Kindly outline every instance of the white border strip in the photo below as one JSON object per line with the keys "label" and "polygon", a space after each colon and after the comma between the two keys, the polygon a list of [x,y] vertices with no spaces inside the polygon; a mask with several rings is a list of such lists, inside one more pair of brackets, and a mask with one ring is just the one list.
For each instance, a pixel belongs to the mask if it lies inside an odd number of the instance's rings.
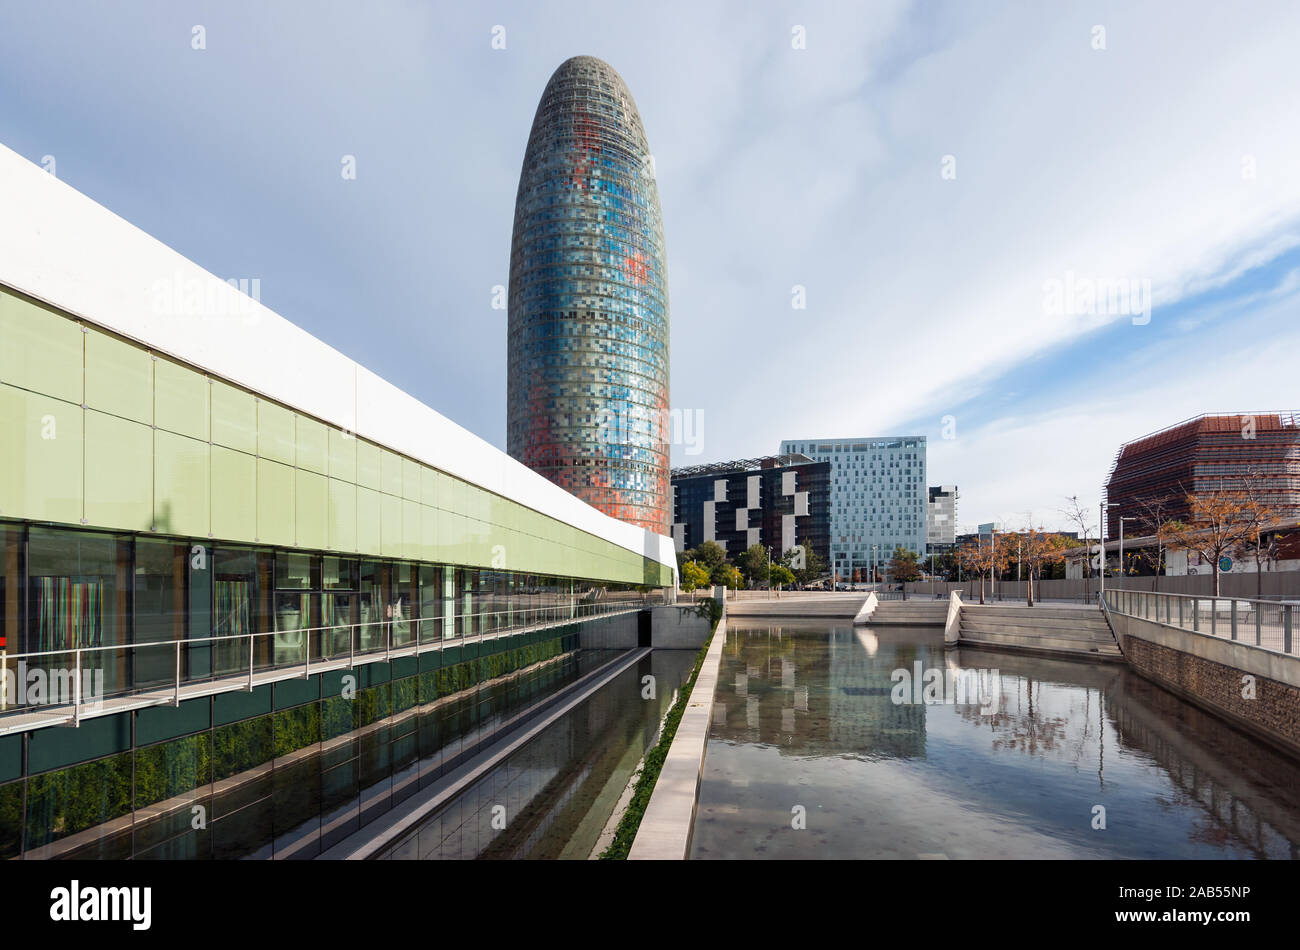
{"label": "white border strip", "polygon": [[628,860],[684,860],[688,858],[704,761],[711,724],[720,663],[726,639],[726,613],[725,606],[688,701],[628,855]]}

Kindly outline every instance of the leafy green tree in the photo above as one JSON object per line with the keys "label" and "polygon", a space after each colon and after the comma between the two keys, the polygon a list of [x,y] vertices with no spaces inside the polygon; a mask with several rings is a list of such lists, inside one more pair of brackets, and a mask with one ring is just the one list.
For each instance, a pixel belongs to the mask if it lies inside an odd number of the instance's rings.
{"label": "leafy green tree", "polygon": [[711,579],[714,584],[724,586],[732,590],[739,589],[745,581],[736,567],[727,562],[715,568],[711,575]]}
{"label": "leafy green tree", "polygon": [[761,583],[767,580],[769,563],[769,552],[761,545],[752,545],[738,558],[736,566],[750,584]]}
{"label": "leafy green tree", "polygon": [[780,564],[791,571],[799,583],[810,583],[823,575],[827,570],[825,562],[810,546],[801,545],[797,548],[792,548],[783,553]]}
{"label": "leafy green tree", "polygon": [[776,563],[771,566],[768,578],[769,584],[779,587],[783,585],[793,584],[795,581],[795,577],[792,571],[782,564]]}
{"label": "leafy green tree", "polygon": [[690,560],[683,565],[681,573],[681,590],[690,592],[710,584],[710,573],[696,561]]}
{"label": "leafy green tree", "polygon": [[705,541],[694,548],[684,552],[684,561],[695,561],[712,575],[713,570],[727,561],[725,548],[713,541]]}
{"label": "leafy green tree", "polygon": [[921,576],[921,571],[917,563],[918,553],[899,545],[895,548],[889,564],[889,571],[893,580],[908,582],[919,580]]}

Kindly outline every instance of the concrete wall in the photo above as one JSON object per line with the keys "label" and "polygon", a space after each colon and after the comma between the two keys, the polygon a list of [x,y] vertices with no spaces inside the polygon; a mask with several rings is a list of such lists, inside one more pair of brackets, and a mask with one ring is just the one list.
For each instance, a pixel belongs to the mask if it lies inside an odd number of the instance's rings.
{"label": "concrete wall", "polygon": [[698,611],[685,604],[652,608],[651,646],[655,649],[683,649],[698,650],[707,640],[710,630],[709,616],[703,606]]}
{"label": "concrete wall", "polygon": [[1114,613],[1112,619],[1126,659],[1133,669],[1190,702],[1220,716],[1278,748],[1300,757],[1300,658],[1231,641]]}
{"label": "concrete wall", "polygon": [[579,631],[579,642],[582,649],[635,649],[638,645],[639,611],[633,611],[629,613],[597,618],[589,621],[582,622]]}

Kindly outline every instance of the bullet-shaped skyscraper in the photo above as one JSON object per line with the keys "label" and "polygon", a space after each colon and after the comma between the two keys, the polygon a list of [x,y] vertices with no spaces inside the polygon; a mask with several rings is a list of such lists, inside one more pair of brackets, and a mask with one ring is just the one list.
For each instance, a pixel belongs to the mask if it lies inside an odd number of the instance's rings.
{"label": "bullet-shaped skyscraper", "polygon": [[641,119],[626,84],[614,69],[599,59],[582,55],[565,61],[549,79],[533,121],[517,192],[509,280],[508,387],[507,449],[511,456],[612,516],[667,535],[669,522],[669,311],[663,228],[653,162]]}

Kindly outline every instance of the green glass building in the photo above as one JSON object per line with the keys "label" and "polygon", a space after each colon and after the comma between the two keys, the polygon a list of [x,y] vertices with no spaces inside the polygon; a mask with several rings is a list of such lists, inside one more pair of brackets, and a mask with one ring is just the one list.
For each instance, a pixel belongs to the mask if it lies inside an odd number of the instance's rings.
{"label": "green glass building", "polygon": [[313,857],[444,775],[533,699],[582,672],[582,633],[594,618],[619,617],[671,596],[676,573],[670,540],[607,517],[415,400],[7,149],[0,151],[0,360],[0,857]]}

